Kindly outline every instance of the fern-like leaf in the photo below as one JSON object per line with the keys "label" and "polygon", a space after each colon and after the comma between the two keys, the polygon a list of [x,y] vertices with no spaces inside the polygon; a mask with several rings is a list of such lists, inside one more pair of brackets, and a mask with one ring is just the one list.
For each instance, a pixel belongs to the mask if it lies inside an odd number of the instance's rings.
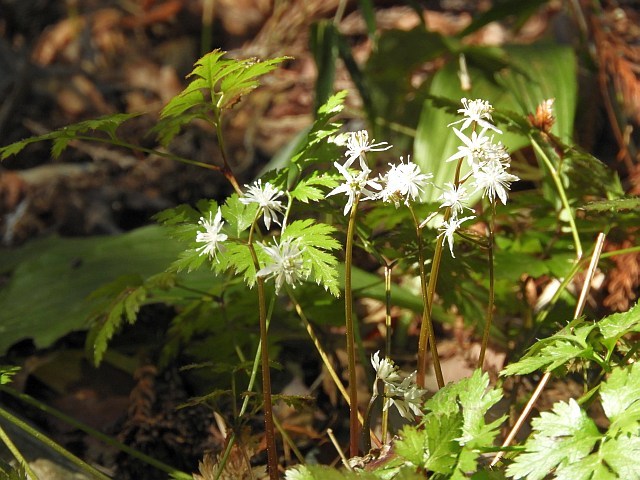
{"label": "fern-like leaf", "polygon": [[69,146],[69,143],[79,136],[89,131],[99,131],[105,133],[112,141],[117,141],[116,130],[125,122],[139,115],[138,113],[129,113],[131,114],[118,113],[89,120],[66,126],[62,128],[52,132],[38,136],[28,138],[0,148],[0,161],[10,156],[17,154],[30,144],[45,141],[53,141],[51,153],[54,158],[58,158],[63,151]]}

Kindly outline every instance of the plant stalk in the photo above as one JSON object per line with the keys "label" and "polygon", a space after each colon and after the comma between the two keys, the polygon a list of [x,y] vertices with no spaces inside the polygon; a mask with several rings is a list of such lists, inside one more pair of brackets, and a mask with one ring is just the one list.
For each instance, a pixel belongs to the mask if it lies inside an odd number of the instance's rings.
{"label": "plant stalk", "polygon": [[488,343],[492,323],[495,297],[494,253],[495,237],[496,198],[493,200],[491,218],[489,225],[488,244],[489,281],[489,295],[486,321],[482,339],[481,348],[477,367],[483,370],[486,350]]}
{"label": "plant stalk", "polygon": [[350,457],[358,456],[359,431],[358,410],[355,347],[355,342],[353,318],[353,303],[351,283],[352,269],[352,254],[355,229],[355,222],[359,196],[356,196],[351,209],[348,225],[345,252],[345,284],[344,288],[345,302],[345,312],[346,334],[348,365],[349,386],[350,430]]}
{"label": "plant stalk", "polygon": [[0,439],[6,446],[10,451],[14,457],[20,464],[24,469],[24,470],[31,480],[39,480],[39,478],[33,471],[30,466],[28,462],[21,453],[6,433],[4,429],[0,425]]}

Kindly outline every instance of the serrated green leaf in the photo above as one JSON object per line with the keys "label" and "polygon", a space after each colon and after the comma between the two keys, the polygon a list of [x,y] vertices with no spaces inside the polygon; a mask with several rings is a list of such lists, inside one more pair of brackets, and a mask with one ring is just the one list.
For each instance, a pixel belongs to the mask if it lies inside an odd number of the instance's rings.
{"label": "serrated green leaf", "polygon": [[405,426],[399,434],[399,439],[395,442],[394,447],[395,452],[409,462],[417,466],[421,466],[424,462],[427,437],[427,432],[424,430],[419,430],[413,426]]}
{"label": "serrated green leaf", "polygon": [[575,400],[570,399],[568,403],[559,402],[555,404],[551,412],[544,412],[532,421],[533,433],[524,445],[525,451],[515,457],[514,462],[507,468],[507,474],[514,478],[525,478],[529,480],[541,480],[559,467],[563,467],[586,458],[591,452],[595,444],[601,439],[601,435],[594,423],[579,406]]}
{"label": "serrated green leaf", "polygon": [[616,313],[608,316],[598,322],[597,325],[602,335],[605,340],[611,340],[615,342],[627,333],[640,331],[640,303],[636,303],[636,305],[626,312],[622,313]]}
{"label": "serrated green leaf", "polygon": [[[224,250],[219,256],[219,262],[214,264],[214,268],[219,272],[232,269],[236,275],[242,275],[246,284],[252,288],[256,281],[256,267],[254,263],[250,248],[247,244],[234,243],[230,243],[225,246]],[[256,248],[256,253],[259,259],[263,254],[260,249]]]}
{"label": "serrated green leaf", "polygon": [[[640,456],[640,437],[637,431],[632,435],[622,435],[614,439],[608,439],[602,444],[599,454],[606,466],[602,465],[602,471],[607,467],[617,474],[617,478],[624,479],[640,478],[640,462],[637,461]],[[605,477],[594,476],[593,479],[598,480]]]}
{"label": "serrated green leaf", "polygon": [[306,203],[322,200],[326,197],[326,193],[316,186],[322,186],[328,188],[333,188],[338,185],[337,176],[325,174],[320,174],[317,172],[313,172],[312,175],[301,180],[290,192],[291,197],[296,200]]}
{"label": "serrated green leaf", "polygon": [[43,135],[28,138],[0,148],[0,159],[4,159],[12,155],[17,154],[30,144],[45,141],[53,141],[52,156],[58,158],[62,151],[68,147],[69,143],[79,135],[86,133],[88,131],[101,131],[107,134],[112,139],[116,139],[116,130],[125,122],[141,114],[137,113],[118,113],[76,123]]}
{"label": "serrated green leaf", "polygon": [[19,372],[20,367],[16,366],[4,365],[0,365],[0,386],[11,382],[13,376]]}
{"label": "serrated green leaf", "polygon": [[259,206],[257,203],[250,203],[246,205],[241,202],[237,192],[228,197],[225,203],[222,207],[222,215],[225,221],[228,222],[228,228],[235,233],[235,237],[240,237],[242,233],[248,229],[255,219]]}
{"label": "serrated green leaf", "polygon": [[608,435],[615,436],[620,431],[624,433],[632,433],[638,435],[640,432],[640,364],[634,363],[630,367],[614,369],[607,381],[601,385],[600,394],[603,410],[611,422],[609,429]]}
{"label": "serrated green leaf", "polygon": [[330,251],[339,249],[341,245],[332,235],[335,231],[334,227],[321,223],[315,223],[310,219],[295,221],[288,225],[282,235],[282,240],[289,238],[298,242],[301,249],[303,260],[311,265],[311,277],[317,284],[322,286],[334,296],[339,296],[339,289],[337,265],[337,259]]}
{"label": "serrated green leaf", "polygon": [[[460,443],[466,445],[473,447],[490,445],[497,434],[497,425],[494,423],[487,425],[485,421],[485,416],[488,410],[492,407],[503,397],[499,390],[489,388],[489,377],[487,373],[483,373],[479,370],[475,370],[471,377],[460,382],[458,397],[462,408],[463,418],[462,436],[459,439]],[[500,423],[501,423],[502,418],[496,422]]]}

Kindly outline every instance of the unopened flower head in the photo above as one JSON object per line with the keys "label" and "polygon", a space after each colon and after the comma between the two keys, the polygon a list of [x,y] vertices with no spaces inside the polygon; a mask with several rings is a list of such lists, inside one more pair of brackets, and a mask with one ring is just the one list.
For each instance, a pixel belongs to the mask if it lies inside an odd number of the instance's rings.
{"label": "unopened flower head", "polygon": [[211,258],[217,258],[216,253],[221,250],[221,243],[227,240],[227,235],[223,233],[220,233],[224,223],[222,220],[221,208],[219,206],[214,218],[212,212],[209,212],[209,219],[201,217],[198,223],[204,227],[204,231],[198,231],[196,237],[196,242],[204,243],[204,245],[196,249],[200,255],[207,255]]}
{"label": "unopened flower head", "polygon": [[451,208],[452,217],[455,218],[466,209],[471,210],[471,208],[465,205],[469,198],[466,188],[462,185],[457,186],[450,182],[445,185],[443,192],[438,199],[442,202],[440,206],[442,208]]}
{"label": "unopened flower head", "polygon": [[287,237],[279,245],[276,240],[272,246],[259,244],[262,248],[269,258],[265,267],[258,271],[256,275],[259,277],[271,278],[275,278],[276,294],[284,283],[286,283],[295,289],[297,284],[303,282],[308,276],[310,272],[308,267],[304,263],[302,256],[303,251],[299,246],[297,242]]}
{"label": "unopened flower head", "polygon": [[511,183],[520,179],[516,176],[508,173],[505,164],[496,159],[491,159],[473,168],[473,180],[477,191],[483,190],[483,197],[487,196],[490,202],[494,202],[497,196],[504,205],[507,201],[507,192],[510,188]]}
{"label": "unopened flower head", "polygon": [[352,170],[334,161],[334,165],[344,177],[344,182],[327,194],[328,197],[340,193],[344,193],[349,197],[344,209],[344,215],[347,215],[353,206],[357,198],[362,196],[361,200],[374,199],[378,193],[370,189],[373,189],[378,191],[382,188],[375,180],[369,179],[370,170],[361,156],[360,163],[361,171],[356,171]]}
{"label": "unopened flower head", "polygon": [[240,197],[240,202],[246,205],[253,203],[257,203],[263,212],[263,217],[266,229],[270,229],[271,221],[280,224],[276,214],[282,214],[284,207],[281,201],[276,199],[284,195],[282,191],[267,182],[263,186],[260,178],[250,186],[246,185],[247,191],[241,199]]}
{"label": "unopened flower head", "polygon": [[402,417],[410,421],[414,421],[414,415],[422,415],[421,407],[424,401],[424,396],[428,391],[417,386],[416,381],[416,372],[413,372],[412,374],[404,378],[400,383],[390,384],[385,399],[383,409],[388,409],[390,405],[394,405]]}
{"label": "unopened flower head", "polygon": [[438,234],[438,238],[443,237],[443,241],[447,241],[449,245],[451,256],[455,258],[453,251],[454,237],[455,232],[459,229],[462,223],[468,220],[475,218],[475,216],[469,216],[462,218],[457,218],[452,216],[449,220],[443,223],[440,227],[440,233]]}
{"label": "unopened flower head", "polygon": [[454,154],[446,160],[447,162],[464,158],[466,159],[469,166],[471,166],[485,159],[487,149],[491,148],[492,141],[486,134],[486,129],[481,130],[480,133],[473,131],[469,137],[454,127],[453,130],[456,135],[462,141],[464,145],[458,147],[458,152]]}
{"label": "unopened flower head", "polygon": [[458,109],[458,113],[463,114],[465,118],[451,123],[448,126],[456,125],[462,123],[460,130],[464,130],[474,123],[485,129],[491,129],[498,133],[503,133],[491,123],[493,121],[491,113],[493,112],[493,106],[487,101],[481,99],[471,100],[462,97],[461,101],[464,108]]}
{"label": "unopened flower head", "polygon": [[369,143],[369,136],[367,130],[362,130],[355,132],[350,132],[346,142],[347,150],[346,154],[347,160],[344,165],[347,168],[357,159],[362,157],[366,152],[373,151],[384,151],[392,147],[386,142],[375,143],[375,138]]}
{"label": "unopened flower head", "polygon": [[401,163],[397,165],[389,164],[391,168],[381,178],[384,185],[383,190],[377,195],[385,202],[393,202],[397,209],[402,201],[408,206],[410,201],[416,201],[428,183],[432,175],[422,173],[418,165],[410,161],[410,157],[405,164],[403,157],[400,157]]}

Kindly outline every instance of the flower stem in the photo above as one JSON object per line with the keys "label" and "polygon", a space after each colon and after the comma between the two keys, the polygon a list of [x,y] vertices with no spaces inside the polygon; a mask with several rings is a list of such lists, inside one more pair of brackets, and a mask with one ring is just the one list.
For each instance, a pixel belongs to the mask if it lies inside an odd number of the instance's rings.
{"label": "flower stem", "polygon": [[549,158],[533,136],[530,135],[529,138],[534,149],[546,166],[548,168],[561,200],[562,204],[568,215],[568,222],[574,240],[576,251],[576,256],[578,260],[582,258],[583,251],[578,231],[570,205],[563,185],[559,175]]}
{"label": "flower stem", "polygon": [[[385,355],[388,360],[390,359],[391,351],[391,334],[392,336],[391,315],[391,265],[385,264],[384,276],[385,278],[385,336]],[[389,411],[383,409],[381,419],[381,437],[383,442],[387,442],[388,420],[388,415]],[[384,387],[384,393],[386,394],[388,389],[387,384]]]}
{"label": "flower stem", "polygon": [[423,244],[422,235],[422,229],[413,209],[409,207],[415,225],[418,244],[418,260],[420,273],[422,300],[423,298],[423,314],[419,338],[418,353],[417,378],[416,381],[419,387],[424,388],[426,368],[426,361],[427,343],[429,344],[432,356],[433,365],[437,381],[439,388],[444,387],[444,380],[440,364],[432,321],[431,308],[434,293],[442,254],[443,238],[438,239],[434,255],[430,277],[427,285]]}
{"label": "flower stem", "polygon": [[496,200],[494,199],[492,206],[491,219],[489,224],[488,241],[489,284],[489,296],[487,310],[487,316],[483,334],[480,353],[478,363],[478,368],[482,369],[484,365],[485,355],[492,323],[493,315],[495,294],[494,281],[494,240],[495,228],[496,206]]}
{"label": "flower stem", "polygon": [[[267,463],[270,480],[278,480],[278,458],[275,439],[275,430],[273,418],[270,374],[268,348],[268,330],[267,315],[264,286],[264,278],[258,276],[256,280],[258,295],[261,354],[261,362],[263,405],[267,454]],[[260,267],[258,258],[253,243],[253,237],[255,222],[254,221],[250,230],[248,242],[248,246],[257,272]]]}
{"label": "flower stem", "polygon": [[223,162],[222,173],[232,186],[234,188],[235,192],[241,195],[242,191],[234,175],[227,158],[222,131],[222,122],[220,110],[216,108],[214,109],[215,115],[215,126],[219,149],[221,153]]}
{"label": "flower stem", "polygon": [[359,432],[357,390],[355,351],[355,342],[353,318],[353,303],[351,283],[352,265],[352,254],[355,229],[355,221],[359,197],[356,196],[351,209],[348,225],[345,252],[345,284],[344,288],[345,302],[345,315],[347,350],[349,385],[350,429],[350,457],[358,456],[359,450],[358,446]]}

